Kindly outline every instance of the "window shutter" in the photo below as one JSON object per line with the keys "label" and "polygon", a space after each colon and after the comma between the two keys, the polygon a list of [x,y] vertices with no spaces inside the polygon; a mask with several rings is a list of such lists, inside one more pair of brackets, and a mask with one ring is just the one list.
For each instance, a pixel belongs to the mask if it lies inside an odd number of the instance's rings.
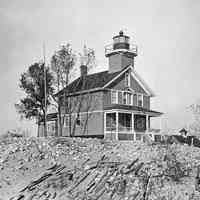
{"label": "window shutter", "polygon": [[137,94],[133,94],[133,106],[137,106]]}
{"label": "window shutter", "polygon": [[122,101],[122,92],[118,92],[118,103],[120,104],[124,103]]}

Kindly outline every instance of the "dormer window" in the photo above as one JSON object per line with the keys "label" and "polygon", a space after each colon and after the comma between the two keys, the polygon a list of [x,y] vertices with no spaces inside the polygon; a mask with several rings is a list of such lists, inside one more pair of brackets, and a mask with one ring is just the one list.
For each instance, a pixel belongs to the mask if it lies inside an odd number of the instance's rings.
{"label": "dormer window", "polygon": [[111,103],[113,104],[117,104],[118,102],[118,92],[116,90],[112,90],[111,93]]}
{"label": "dormer window", "polygon": [[128,72],[126,73],[125,74],[125,85],[126,87],[130,87],[130,73]]}
{"label": "dormer window", "polygon": [[143,107],[143,95],[142,94],[138,94],[137,97],[137,106],[142,107]]}

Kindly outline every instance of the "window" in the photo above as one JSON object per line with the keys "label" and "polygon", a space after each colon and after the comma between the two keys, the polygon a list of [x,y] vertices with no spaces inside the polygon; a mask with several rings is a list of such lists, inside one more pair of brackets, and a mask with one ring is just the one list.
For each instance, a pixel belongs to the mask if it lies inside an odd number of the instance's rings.
{"label": "window", "polygon": [[55,122],[53,121],[51,121],[47,123],[47,131],[50,132],[54,132],[55,130]]}
{"label": "window", "polygon": [[137,97],[137,106],[142,107],[143,105],[143,95],[142,94],[138,94]]}
{"label": "window", "polygon": [[131,105],[137,106],[137,94],[135,92],[133,95],[133,104]]}
{"label": "window", "polygon": [[115,131],[116,131],[116,113],[107,113],[106,116],[106,131],[112,131],[110,132]]}
{"label": "window", "polygon": [[112,90],[111,93],[111,103],[113,104],[117,104],[118,102],[118,92],[114,90]]}
{"label": "window", "polygon": [[119,113],[119,126],[118,124],[119,128],[119,131],[123,131],[121,132],[125,131],[125,132],[133,130],[132,129],[132,114],[126,113]]}
{"label": "window", "polygon": [[125,86],[130,87],[130,73],[128,72],[126,73],[125,74]]}
{"label": "window", "polygon": [[67,127],[69,127],[69,116],[65,116],[64,121],[64,125],[65,129]]}
{"label": "window", "polygon": [[123,104],[127,104],[126,97],[126,92],[123,92],[122,95]]}
{"label": "window", "polygon": [[123,100],[123,104],[130,105],[132,105],[132,98],[133,98],[131,93],[127,92],[123,92],[123,97],[122,95]]}
{"label": "window", "polygon": [[78,126],[82,125],[81,124],[80,114],[78,112],[76,119],[76,125]]}
{"label": "window", "polygon": [[134,129],[137,131],[145,131],[146,129],[146,116],[140,115],[134,115]]}
{"label": "window", "polygon": [[131,93],[127,93],[127,103],[128,105],[132,105],[132,94]]}

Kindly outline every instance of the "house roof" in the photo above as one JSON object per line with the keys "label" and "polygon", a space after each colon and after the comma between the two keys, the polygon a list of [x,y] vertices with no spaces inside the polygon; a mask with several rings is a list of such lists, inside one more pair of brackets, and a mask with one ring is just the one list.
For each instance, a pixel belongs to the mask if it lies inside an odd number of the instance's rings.
{"label": "house roof", "polygon": [[[119,71],[111,73],[108,71],[103,71],[98,73],[90,74],[84,77],[80,77],[75,80],[69,84],[66,88],[67,88],[68,92],[72,94],[90,90],[99,89],[104,89],[128,70],[131,69],[133,78],[137,81],[147,94],[152,97],[156,95],[153,92],[144,81],[136,72],[132,66],[130,65],[128,65],[128,66]],[[64,89],[55,94],[57,95],[55,96],[59,95],[63,93]]]}
{"label": "house roof", "polygon": [[136,106],[128,105],[123,105],[116,104],[109,106],[104,109],[106,110],[117,109],[128,110],[133,111],[131,110],[138,111],[142,112],[144,113],[148,113],[146,112],[159,116],[157,115],[162,115],[163,113],[156,111],[147,109],[147,108],[140,107]]}
{"label": "house roof", "polygon": [[[90,74],[84,77],[80,77],[75,80],[69,84],[66,88],[67,88],[68,92],[72,94],[87,91],[89,90],[104,89],[112,83],[128,70],[131,69],[133,73],[134,70],[134,77],[145,91],[151,96],[155,96],[154,95],[153,93],[141,79],[137,74],[135,76],[135,71],[131,65],[128,65],[128,66],[119,71],[115,72],[112,73],[108,71],[104,71],[92,74]],[[64,90],[64,89],[55,94],[56,96],[62,94]]]}
{"label": "house roof", "polygon": [[[79,92],[83,91],[88,90],[99,88],[103,88],[103,86],[119,74],[124,70],[122,70],[117,72],[111,73],[108,72],[110,71],[103,71],[98,73],[90,74],[85,77],[84,78],[86,79],[83,79],[83,77],[80,77],[75,80],[67,86],[68,92],[71,93]],[[55,95],[57,95],[62,94],[64,90],[62,90]]]}

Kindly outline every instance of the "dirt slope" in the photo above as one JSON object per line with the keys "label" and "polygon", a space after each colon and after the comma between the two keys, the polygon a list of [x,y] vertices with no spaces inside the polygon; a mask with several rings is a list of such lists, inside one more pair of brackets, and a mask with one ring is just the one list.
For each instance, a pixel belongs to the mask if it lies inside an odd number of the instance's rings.
{"label": "dirt slope", "polygon": [[69,200],[74,199],[78,200],[89,199],[98,199],[102,200],[111,199],[131,199],[153,199],[157,200],[188,199],[200,199],[198,188],[197,169],[200,163],[200,149],[193,147],[177,145],[154,145],[137,142],[111,142],[93,139],[49,138],[45,139],[8,137],[0,140],[0,199],[5,200],[10,199],[19,200],[54,199]]}

